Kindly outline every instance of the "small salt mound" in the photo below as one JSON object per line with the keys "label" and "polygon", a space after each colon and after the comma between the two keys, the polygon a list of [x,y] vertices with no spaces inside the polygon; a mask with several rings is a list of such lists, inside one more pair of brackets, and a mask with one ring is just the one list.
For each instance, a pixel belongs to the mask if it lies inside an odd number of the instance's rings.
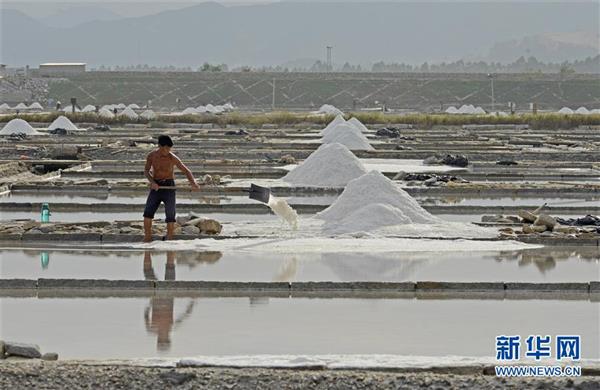
{"label": "small salt mound", "polygon": [[229,112],[234,110],[236,108],[230,103],[225,103],[227,104],[223,105],[224,110]]}
{"label": "small salt mound", "polygon": [[481,107],[479,106],[474,109],[473,114],[477,114],[481,115],[482,114],[486,114],[485,110]]}
{"label": "small salt mound", "polygon": [[0,105],[0,110],[6,110],[10,109],[10,106],[8,104],[4,103]]}
{"label": "small salt mound", "polygon": [[151,110],[146,110],[140,114],[140,118],[141,117],[145,119],[150,120],[156,119],[157,115]]}
{"label": "small salt mound", "polygon": [[[315,215],[324,220],[329,228],[333,228],[334,224],[341,221],[359,209],[371,204],[381,204],[398,209],[404,215],[413,223],[420,224],[427,224],[440,223],[440,220],[430,214],[419,205],[417,201],[378,171],[372,171],[356,179],[350,181],[342,193],[331,206]],[[373,215],[373,220],[380,218],[383,220],[387,218],[385,215]],[[347,221],[343,224],[346,226],[352,221]],[[361,222],[357,220],[356,223]]]}
{"label": "small salt mound", "polygon": [[60,116],[54,120],[48,127],[47,130],[53,130],[59,128],[74,131],[79,130],[67,117],[63,116]]}
{"label": "small salt mound", "polygon": [[330,233],[336,233],[340,234],[354,232],[366,232],[389,226],[412,224],[412,220],[403,213],[400,209],[381,203],[374,203],[362,207],[346,216],[338,221],[327,221],[323,226],[323,230]]}
{"label": "small salt mound", "polygon": [[590,114],[590,112],[587,108],[582,106],[583,107],[580,107],[573,113],[577,114],[581,114],[586,115]]}
{"label": "small salt mound", "polygon": [[86,105],[82,110],[82,112],[94,112],[96,110],[95,106],[91,105]]}
{"label": "small salt mound", "polygon": [[17,104],[14,108],[14,109],[19,110],[24,110],[28,109],[28,106],[23,103],[21,103]]}
{"label": "small salt mound", "polygon": [[560,114],[565,114],[569,115],[574,113],[573,110],[567,107],[563,107],[557,112]]}
{"label": "small salt mound", "polygon": [[118,115],[123,116],[124,116],[130,119],[137,119],[138,117],[137,113],[132,109],[130,108],[126,108]]}
{"label": "small salt mound", "polygon": [[28,108],[31,110],[43,110],[43,106],[39,103],[37,102],[33,102]]}
{"label": "small salt mound", "polygon": [[120,103],[114,106],[117,108],[120,109],[125,109],[126,107],[127,106],[123,103]]}
{"label": "small salt mound", "polygon": [[134,103],[132,104],[130,104],[126,107],[133,109],[133,110],[138,109],[140,109],[139,105],[138,105]]}
{"label": "small salt mound", "polygon": [[105,109],[108,110],[112,112],[114,110],[115,106],[116,105],[105,105],[101,107],[101,109]]}
{"label": "small salt mound", "polygon": [[191,115],[198,114],[198,112],[195,108],[191,107],[189,107],[185,109],[180,113],[183,115]]}
{"label": "small salt mound", "polygon": [[29,123],[22,119],[13,119],[6,124],[0,131],[0,135],[10,135],[14,133],[23,133],[27,135],[43,135],[34,129]]}
{"label": "small salt mound", "polygon": [[343,115],[343,112],[333,105],[325,104],[320,107],[320,108],[318,112],[322,114],[331,115]]}
{"label": "small salt mound", "polygon": [[99,116],[105,118],[114,118],[114,113],[110,110],[104,107],[100,109],[98,113]]}
{"label": "small salt mound", "polygon": [[590,114],[600,114],[600,109],[592,109],[590,112]]}
{"label": "small salt mound", "polygon": [[201,106],[196,107],[196,111],[199,113],[206,113],[207,111],[205,106],[199,105]]}
{"label": "small salt mound", "polygon": [[452,114],[457,114],[459,112],[457,108],[453,106],[448,107],[445,111],[445,113]]}
{"label": "small salt mound", "polygon": [[301,186],[336,187],[341,187],[346,185],[349,181],[359,177],[367,172],[365,168],[357,157],[346,147],[337,143],[323,144],[297,167],[283,177],[284,181],[294,185]]}
{"label": "small salt mound", "polygon": [[334,128],[339,124],[347,123],[346,122],[346,120],[341,115],[337,115],[322,131],[321,129],[321,135],[323,136],[327,134]]}
{"label": "small salt mound", "polygon": [[357,118],[353,117],[346,122],[356,127],[359,131],[360,131],[364,133],[369,131],[368,130],[367,127],[359,120]]}
{"label": "small salt mound", "polygon": [[322,143],[328,144],[329,143],[339,143],[351,150],[372,150],[374,149],[369,143],[365,135],[355,127],[347,123],[343,123],[337,125],[323,136]]}
{"label": "small salt mound", "polygon": [[463,114],[471,114],[475,113],[476,108],[472,105],[463,105],[458,109],[458,113]]}

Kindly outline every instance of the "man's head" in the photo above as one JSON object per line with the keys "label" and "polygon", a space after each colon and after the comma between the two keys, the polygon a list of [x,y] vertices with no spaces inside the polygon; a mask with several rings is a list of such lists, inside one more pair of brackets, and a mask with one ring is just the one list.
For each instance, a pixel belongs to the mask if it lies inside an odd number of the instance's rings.
{"label": "man's head", "polygon": [[160,135],[158,138],[158,143],[159,149],[161,153],[166,154],[170,153],[171,147],[173,146],[173,142],[171,138],[167,135]]}

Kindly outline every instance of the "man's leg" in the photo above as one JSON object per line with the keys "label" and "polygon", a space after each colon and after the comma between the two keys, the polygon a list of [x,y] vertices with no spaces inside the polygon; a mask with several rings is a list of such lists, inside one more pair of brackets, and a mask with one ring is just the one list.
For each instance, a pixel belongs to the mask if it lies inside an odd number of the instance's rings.
{"label": "man's leg", "polygon": [[176,190],[165,190],[163,201],[165,206],[165,210],[167,227],[167,231],[166,240],[172,240],[174,235],[175,226],[176,218],[175,220],[176,212]]}
{"label": "man's leg", "polygon": [[152,242],[152,223],[155,213],[159,206],[160,202],[160,196],[159,191],[151,190],[147,198],[146,204],[143,216],[144,216],[144,242]]}

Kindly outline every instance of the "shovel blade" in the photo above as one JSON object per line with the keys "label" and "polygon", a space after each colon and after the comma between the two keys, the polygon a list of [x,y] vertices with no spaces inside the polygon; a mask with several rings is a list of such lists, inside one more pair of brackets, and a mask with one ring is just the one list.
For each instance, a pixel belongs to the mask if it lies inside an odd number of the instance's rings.
{"label": "shovel blade", "polygon": [[252,183],[250,189],[249,194],[249,198],[252,199],[259,201],[266,204],[269,202],[269,197],[270,199],[271,192],[269,188],[263,187],[253,184]]}

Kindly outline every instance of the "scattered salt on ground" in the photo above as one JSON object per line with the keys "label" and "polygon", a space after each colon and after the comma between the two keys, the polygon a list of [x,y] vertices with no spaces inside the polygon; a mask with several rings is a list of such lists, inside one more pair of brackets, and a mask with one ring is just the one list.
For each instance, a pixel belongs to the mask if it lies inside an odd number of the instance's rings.
{"label": "scattered salt on ground", "polygon": [[294,238],[273,240],[272,238],[262,239],[201,239],[189,240],[157,241],[150,243],[136,243],[122,244],[123,247],[132,248],[151,249],[159,251],[166,250],[182,251],[199,250],[213,250],[239,252],[299,253],[351,253],[426,252],[451,252],[480,251],[484,252],[541,248],[543,245],[534,245],[508,240],[495,241],[462,239],[452,240],[399,238],[394,237],[362,238],[347,237],[349,238],[314,237],[310,238]]}
{"label": "scattered salt on ground", "polygon": [[[420,206],[416,200],[379,172],[373,171],[349,182],[344,191],[331,206],[317,214],[317,218],[324,219],[326,230],[337,231],[360,231],[360,229],[355,229],[354,226],[370,224],[375,225],[377,221],[385,221],[386,225],[393,225],[391,218],[395,217],[397,224],[413,223],[418,224],[432,224],[441,223],[440,219],[433,216]],[[369,205],[379,203],[400,211],[392,216],[388,215],[389,209],[379,207],[372,210],[378,213],[367,215],[359,210]],[[370,221],[364,221],[365,217]]]}
{"label": "scattered salt on ground", "polygon": [[324,136],[328,134],[334,127],[340,124],[346,123],[346,122],[342,115],[338,115],[322,130],[321,131],[321,135]]}
{"label": "scattered salt on ground", "polygon": [[119,115],[129,117],[127,118],[133,119],[137,119],[138,117],[137,113],[132,109],[128,107],[124,109]]}
{"label": "scattered salt on ground", "polygon": [[27,135],[43,135],[34,129],[29,123],[22,119],[17,118],[10,121],[0,130],[0,135],[10,135],[14,133],[23,133]]}
{"label": "scattered salt on ground", "polygon": [[354,117],[353,117],[346,122],[356,127],[359,131],[363,132],[368,132],[368,130],[367,128],[361,121]]}
{"label": "scattered salt on ground", "polygon": [[373,150],[373,147],[369,143],[365,135],[353,125],[346,123],[340,123],[333,127],[323,136],[322,143],[328,144],[329,143],[339,143],[352,150]]}
{"label": "scattered salt on ground", "polygon": [[351,180],[359,177],[367,172],[365,168],[354,154],[343,145],[336,143],[322,145],[314,152],[302,163],[283,177],[283,181],[296,185],[301,186],[339,187],[344,186]]}
{"label": "scattered salt on ground", "polygon": [[276,196],[271,195],[267,204],[275,214],[281,218],[291,226],[293,230],[297,230],[298,226],[298,215],[296,211],[289,206],[285,199],[274,197]]}
{"label": "scattered salt on ground", "polygon": [[60,128],[63,129],[72,131],[79,130],[67,117],[63,116],[59,116],[48,126],[47,130],[52,130]]}

